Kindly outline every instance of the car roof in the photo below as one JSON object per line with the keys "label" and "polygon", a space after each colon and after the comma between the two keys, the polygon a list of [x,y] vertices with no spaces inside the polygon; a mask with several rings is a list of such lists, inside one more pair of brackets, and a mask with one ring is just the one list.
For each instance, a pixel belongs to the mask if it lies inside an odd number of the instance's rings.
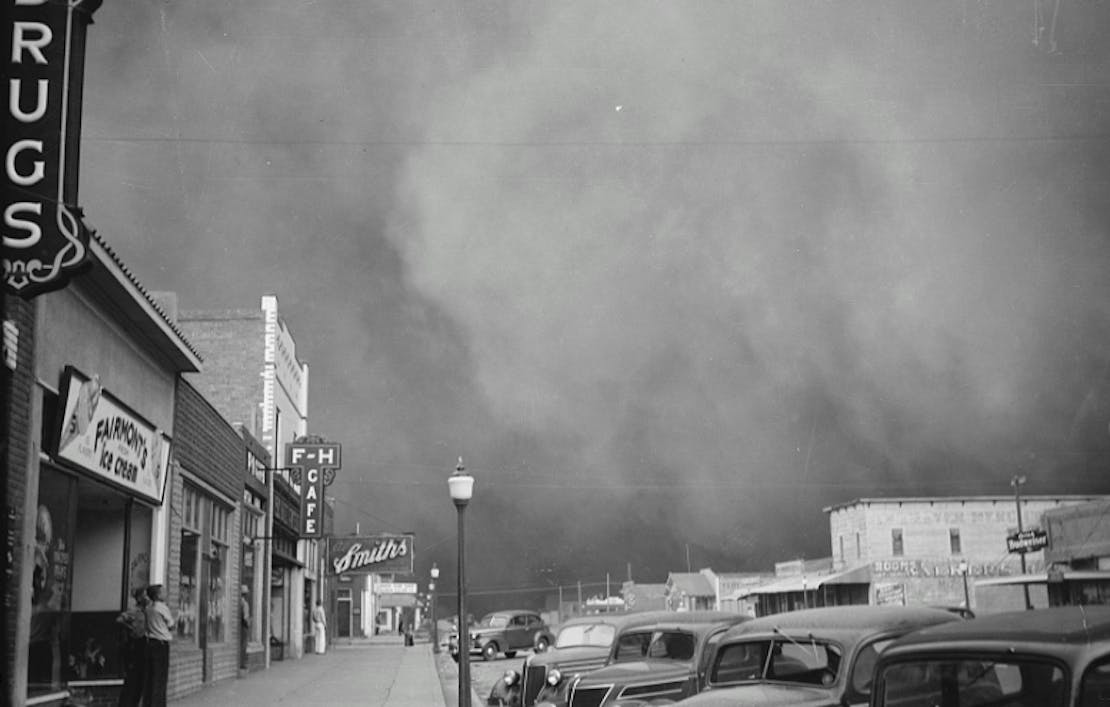
{"label": "car roof", "polygon": [[1110,643],[1110,606],[1071,606],[983,615],[973,620],[932,627],[902,638],[890,647],[924,647],[932,644],[977,643],[981,644],[993,642],[1012,646],[1016,644],[1045,644],[1085,646],[1097,643]]}
{"label": "car roof", "polygon": [[653,630],[703,627],[714,624],[733,624],[750,621],[750,616],[733,612],[706,610],[695,610],[697,611],[670,612],[654,621],[637,624],[635,628],[645,630]]}
{"label": "car roof", "polygon": [[591,614],[569,618],[557,626],[561,629],[566,626],[581,625],[608,624],[620,629],[631,625],[649,623],[662,620],[677,613],[670,610],[651,610],[647,611]]}
{"label": "car roof", "polygon": [[535,615],[540,616],[539,612],[534,610],[499,610],[490,612],[482,616],[484,617],[488,616],[496,616],[500,615],[509,616],[521,614]]}
{"label": "car roof", "polygon": [[788,633],[817,630],[865,634],[906,630],[915,630],[925,626],[963,622],[959,616],[946,610],[928,607],[917,607],[853,605],[807,609],[764,616],[733,627],[723,639],[727,641],[734,637],[781,631]]}

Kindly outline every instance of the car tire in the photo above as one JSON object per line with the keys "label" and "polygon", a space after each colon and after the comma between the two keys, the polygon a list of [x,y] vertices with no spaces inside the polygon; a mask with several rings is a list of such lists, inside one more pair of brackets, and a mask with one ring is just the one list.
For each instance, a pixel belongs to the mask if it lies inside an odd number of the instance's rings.
{"label": "car tire", "polygon": [[517,653],[517,651],[506,651],[505,654],[506,658],[511,659],[515,657]]}
{"label": "car tire", "polygon": [[482,656],[484,661],[490,661],[496,659],[498,652],[498,646],[494,642],[489,642],[482,647]]}
{"label": "car tire", "polygon": [[546,651],[550,644],[549,638],[543,635],[539,635],[535,638],[534,645],[534,652],[541,653]]}

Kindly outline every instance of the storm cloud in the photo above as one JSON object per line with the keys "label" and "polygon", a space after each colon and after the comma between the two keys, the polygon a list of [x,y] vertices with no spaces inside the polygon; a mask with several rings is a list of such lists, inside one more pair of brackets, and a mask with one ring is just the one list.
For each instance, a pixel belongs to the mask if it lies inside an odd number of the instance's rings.
{"label": "storm cloud", "polygon": [[1104,2],[1065,3],[1034,32],[1032,2],[768,2],[442,3],[105,3],[90,34],[81,201],[92,223],[150,288],[178,290],[182,308],[253,306],[262,292],[274,292],[312,372],[310,427],[346,447],[336,494],[340,530],[413,530],[420,564],[451,567],[454,514],[443,482],[460,454],[479,480],[470,515],[479,589],[625,576],[656,582],[687,563],[727,570],[767,568],[776,560],[829,554],[823,506],[865,496],[1006,492],[1011,474],[1026,473],[1029,493],[1106,491],[1108,382],[1108,57],[1098,40],[1110,24]]}

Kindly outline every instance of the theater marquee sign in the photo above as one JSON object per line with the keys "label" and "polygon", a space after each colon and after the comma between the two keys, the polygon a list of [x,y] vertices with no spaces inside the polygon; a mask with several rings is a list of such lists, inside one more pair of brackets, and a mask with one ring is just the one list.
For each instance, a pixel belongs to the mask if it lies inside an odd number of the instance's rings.
{"label": "theater marquee sign", "polygon": [[413,554],[414,534],[402,534],[400,535],[386,535],[333,537],[328,540],[328,573],[338,576],[347,575],[386,574],[413,574]]}
{"label": "theater marquee sign", "polygon": [[82,86],[86,29],[101,0],[4,0],[5,9],[0,56],[6,64],[4,87],[8,92],[2,123],[4,162],[2,230],[4,290],[25,298],[63,287],[72,275],[87,266],[89,236],[76,203]]}

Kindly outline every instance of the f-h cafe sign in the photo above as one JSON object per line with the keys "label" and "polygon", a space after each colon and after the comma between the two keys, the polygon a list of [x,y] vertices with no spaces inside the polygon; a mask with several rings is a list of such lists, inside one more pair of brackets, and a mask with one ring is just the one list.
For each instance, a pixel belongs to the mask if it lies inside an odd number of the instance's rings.
{"label": "f-h cafe sign", "polygon": [[77,206],[78,158],[86,28],[102,0],[3,0],[5,7],[0,54],[6,65],[4,85],[8,92],[2,123],[4,165],[2,211],[3,274],[5,291],[26,298],[64,287],[71,276],[87,266],[89,235]]}
{"label": "f-h cafe sign", "polygon": [[293,470],[294,481],[300,483],[300,521],[299,536],[303,538],[319,538],[323,536],[324,507],[323,500],[325,487],[332,483],[336,470],[341,467],[341,445],[334,443],[302,443],[298,441],[286,445],[286,466]]}

